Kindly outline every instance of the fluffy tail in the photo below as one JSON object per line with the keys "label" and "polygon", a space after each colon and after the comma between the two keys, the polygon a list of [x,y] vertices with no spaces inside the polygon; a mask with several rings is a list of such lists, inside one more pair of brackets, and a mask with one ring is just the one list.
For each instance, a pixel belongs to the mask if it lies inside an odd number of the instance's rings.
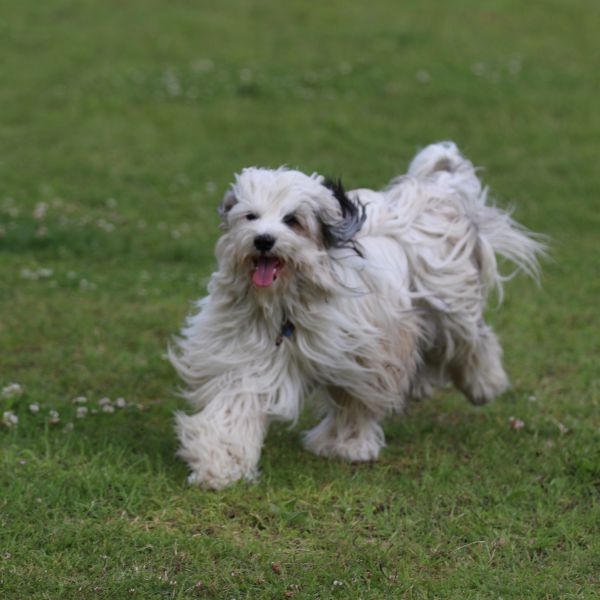
{"label": "fluffy tail", "polygon": [[[441,142],[427,147],[417,154],[410,165],[408,175],[421,179],[432,180],[446,189],[453,189],[460,198],[462,206],[477,228],[478,239],[476,247],[476,260],[479,262],[483,281],[487,288],[496,288],[502,300],[502,283],[511,278],[520,270],[539,281],[539,265],[538,258],[546,253],[546,245],[543,236],[533,233],[512,219],[511,212],[487,204],[487,188],[483,187],[471,162],[463,156],[453,142]],[[516,264],[517,271],[503,276],[498,269],[496,254]]]}

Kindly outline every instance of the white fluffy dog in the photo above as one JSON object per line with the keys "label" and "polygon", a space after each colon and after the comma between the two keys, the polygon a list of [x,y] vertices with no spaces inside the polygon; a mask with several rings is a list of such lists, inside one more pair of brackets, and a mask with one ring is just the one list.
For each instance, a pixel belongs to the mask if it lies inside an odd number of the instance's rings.
{"label": "white fluffy dog", "polygon": [[303,438],[307,449],[319,455],[355,461],[374,461],[385,444],[381,420],[391,412],[401,412],[410,398],[428,396],[433,386],[452,381],[474,405],[487,403],[507,388],[509,382],[501,363],[502,349],[483,316],[487,295],[494,287],[501,293],[504,279],[497,267],[496,254],[507,258],[534,277],[541,244],[504,211],[486,204],[486,194],[472,165],[450,141],[428,146],[415,157],[406,176],[396,178],[381,192],[361,189],[345,193],[340,184],[293,170],[248,168],[239,175],[220,207],[224,233],[216,245],[218,268],[208,284],[209,295],[199,302],[170,358],[187,385],[186,396],[198,413],[176,415],[181,455],[191,467],[190,483],[218,489],[239,479],[255,480],[262,446],[270,419],[296,420],[304,398],[312,395],[322,404],[324,419]]}

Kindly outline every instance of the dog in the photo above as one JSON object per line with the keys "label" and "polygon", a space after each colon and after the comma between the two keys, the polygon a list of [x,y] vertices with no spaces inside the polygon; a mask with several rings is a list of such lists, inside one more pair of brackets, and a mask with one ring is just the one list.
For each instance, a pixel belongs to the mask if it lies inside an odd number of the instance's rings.
{"label": "dog", "polygon": [[375,461],[385,443],[381,422],[387,414],[401,413],[409,400],[430,396],[433,387],[451,382],[475,405],[485,404],[506,390],[510,383],[502,365],[502,348],[483,314],[490,291],[497,290],[501,302],[504,280],[497,263],[497,254],[515,264],[516,268],[537,279],[544,242],[513,220],[510,213],[490,204],[474,168],[451,141],[429,145],[414,158],[406,175],[395,178],[382,192],[363,189],[346,192],[339,182],[282,167],[278,169],[246,168],[238,175],[219,208],[224,232],[216,244],[217,269],[210,279],[207,296],[200,300],[168,355],[187,387],[183,393],[197,413],[175,415],[181,455],[191,468],[190,483],[217,490],[238,480],[256,480],[262,444],[271,420],[295,421],[306,397],[314,398],[323,410],[323,420],[304,435],[304,446],[317,455],[354,461]]}

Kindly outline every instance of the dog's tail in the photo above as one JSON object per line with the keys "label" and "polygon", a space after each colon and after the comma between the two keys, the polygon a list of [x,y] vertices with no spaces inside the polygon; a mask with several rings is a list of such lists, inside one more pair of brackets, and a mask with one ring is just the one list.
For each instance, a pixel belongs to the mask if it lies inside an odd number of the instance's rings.
{"label": "dog's tail", "polygon": [[[475,257],[479,265],[483,284],[487,289],[496,288],[502,300],[502,284],[519,270],[539,281],[539,265],[538,258],[546,254],[545,237],[528,230],[513,219],[510,210],[504,210],[487,202],[488,190],[482,184],[472,163],[462,155],[453,142],[441,142],[427,147],[417,154],[410,165],[408,175],[416,178],[433,180],[445,189],[452,189],[457,193],[463,208],[474,224],[477,234]],[[516,264],[517,270],[509,275],[502,275],[498,267],[496,254]]]}

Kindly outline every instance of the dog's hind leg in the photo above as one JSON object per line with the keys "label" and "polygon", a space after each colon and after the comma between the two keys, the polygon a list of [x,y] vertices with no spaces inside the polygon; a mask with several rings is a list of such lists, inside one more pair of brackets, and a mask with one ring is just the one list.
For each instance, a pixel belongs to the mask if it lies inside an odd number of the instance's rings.
{"label": "dog's hind leg", "polygon": [[502,365],[502,349],[493,329],[482,321],[475,339],[462,340],[460,350],[450,366],[450,374],[454,383],[474,405],[482,405],[489,402],[506,390],[509,386],[509,381]]}
{"label": "dog's hind leg", "polygon": [[305,433],[304,442],[306,449],[320,456],[337,457],[353,462],[372,461],[377,459],[381,448],[385,446],[384,434],[377,417],[363,403],[339,388],[329,388],[328,392],[326,416],[317,426]]}
{"label": "dog's hind leg", "polygon": [[191,415],[180,413],[176,414],[178,435],[181,445],[178,454],[187,462],[192,471],[188,479],[189,483],[212,489],[219,489],[240,479],[255,480],[258,475],[258,464],[267,427],[267,417],[256,394],[232,394],[213,399],[201,412]]}

